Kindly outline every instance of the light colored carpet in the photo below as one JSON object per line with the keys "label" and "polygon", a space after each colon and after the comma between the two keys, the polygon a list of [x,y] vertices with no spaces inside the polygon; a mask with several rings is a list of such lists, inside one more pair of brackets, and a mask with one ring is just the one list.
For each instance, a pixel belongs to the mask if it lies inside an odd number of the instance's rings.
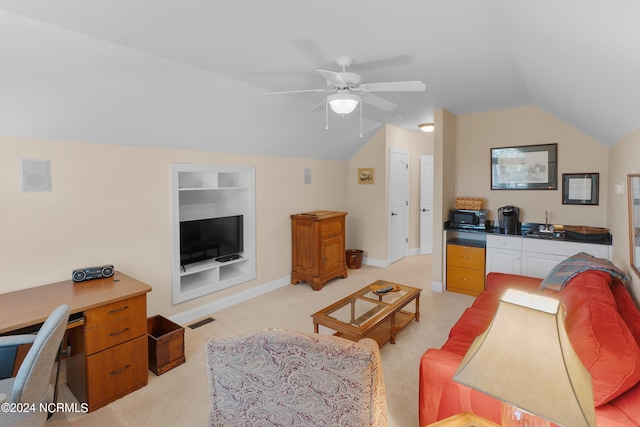
{"label": "light colored carpet", "polygon": [[[389,427],[418,427],[418,381],[419,359],[427,348],[441,346],[447,338],[449,330],[462,313],[473,301],[472,297],[447,292],[441,293],[431,291],[431,255],[409,256],[387,268],[378,268],[364,265],[361,269],[350,270],[348,279],[333,279],[320,291],[314,291],[305,283],[281,288],[264,295],[212,314],[216,321],[195,329],[185,328],[185,348],[186,362],[158,377],[150,372],[147,386],[89,414],[57,413],[47,422],[47,426],[99,427],[108,426],[207,426],[210,407],[204,348],[207,341],[214,336],[228,336],[270,328],[288,329],[313,332],[311,314],[378,279],[386,280],[424,289],[420,299],[421,321],[411,323],[398,334],[395,345],[388,343],[381,348],[387,395]],[[59,399],[64,402],[76,402],[67,387],[62,385]],[[333,333],[329,330],[321,329],[319,333]],[[412,302],[407,309],[414,310]]]}

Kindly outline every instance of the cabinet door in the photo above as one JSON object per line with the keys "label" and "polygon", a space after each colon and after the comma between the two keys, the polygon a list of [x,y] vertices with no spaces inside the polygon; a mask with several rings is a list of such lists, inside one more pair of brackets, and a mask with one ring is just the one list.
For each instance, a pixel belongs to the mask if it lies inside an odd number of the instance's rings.
{"label": "cabinet door", "polygon": [[345,265],[345,248],[343,222],[341,219],[334,220],[322,221],[320,226],[321,228],[321,274],[323,274],[341,268]]}
{"label": "cabinet door", "polygon": [[495,272],[514,274],[521,274],[521,250],[515,250],[492,248],[487,248],[486,253],[486,273]]}
{"label": "cabinet door", "polygon": [[293,271],[303,274],[314,274],[314,268],[317,256],[316,247],[317,243],[315,222],[311,221],[294,221],[293,230],[293,246],[292,250],[293,266]]}
{"label": "cabinet door", "polygon": [[526,252],[522,252],[522,270],[524,275],[539,278],[545,278],[551,270],[560,262],[566,259],[567,257],[563,255],[557,255],[540,253]]}

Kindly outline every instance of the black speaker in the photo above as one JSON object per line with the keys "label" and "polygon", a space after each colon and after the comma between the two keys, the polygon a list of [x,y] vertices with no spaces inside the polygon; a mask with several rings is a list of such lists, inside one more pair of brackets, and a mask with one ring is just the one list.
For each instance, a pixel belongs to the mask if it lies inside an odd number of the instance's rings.
{"label": "black speaker", "polygon": [[113,265],[104,265],[102,266],[98,266],[79,269],[73,270],[72,277],[73,282],[80,282],[95,279],[112,277],[114,273],[114,269]]}

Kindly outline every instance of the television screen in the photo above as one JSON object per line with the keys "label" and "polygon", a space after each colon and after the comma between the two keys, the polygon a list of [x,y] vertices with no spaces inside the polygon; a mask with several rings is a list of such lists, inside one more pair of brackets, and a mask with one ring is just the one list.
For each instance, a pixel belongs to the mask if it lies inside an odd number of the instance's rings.
{"label": "television screen", "polygon": [[243,215],[231,216],[180,222],[180,259],[181,265],[189,264],[209,259],[217,259],[238,254],[243,251]]}

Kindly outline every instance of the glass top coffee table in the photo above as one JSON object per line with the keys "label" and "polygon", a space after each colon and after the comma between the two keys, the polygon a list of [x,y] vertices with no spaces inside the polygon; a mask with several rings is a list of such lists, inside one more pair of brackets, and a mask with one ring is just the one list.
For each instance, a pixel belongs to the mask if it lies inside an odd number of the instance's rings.
{"label": "glass top coffee table", "polygon": [[[421,289],[385,281],[379,280],[319,311],[313,314],[314,331],[318,334],[320,325],[336,331],[334,335],[357,341],[364,337],[372,338],[382,347],[388,340],[394,345],[397,332],[414,320],[419,322],[419,300]],[[415,301],[415,313],[403,310],[411,301]],[[376,293],[373,289],[389,288],[393,289],[385,293]]]}

